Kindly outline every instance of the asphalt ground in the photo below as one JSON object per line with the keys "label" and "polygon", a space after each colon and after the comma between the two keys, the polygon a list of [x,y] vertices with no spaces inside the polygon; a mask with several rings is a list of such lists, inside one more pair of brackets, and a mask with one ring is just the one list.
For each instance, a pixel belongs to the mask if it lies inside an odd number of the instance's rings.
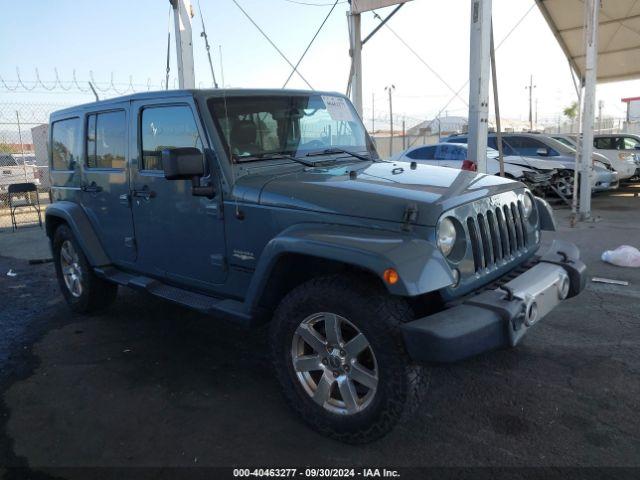
{"label": "asphalt ground", "polygon": [[[0,476],[7,478],[125,478],[128,474],[168,479],[196,472],[212,479],[231,472],[183,467],[304,467],[482,467],[472,472],[490,475],[506,467],[511,479],[533,472],[568,474],[564,467],[580,467],[579,478],[594,470],[611,478],[640,477],[640,269],[614,267],[598,260],[602,251],[625,243],[640,246],[640,199],[634,196],[640,188],[629,188],[594,198],[594,212],[601,220],[569,228],[568,209],[557,210],[560,229],[544,239],[564,238],[579,244],[591,275],[629,281],[628,287],[591,283],[581,295],[564,303],[533,329],[516,349],[492,352],[457,364],[430,368],[428,390],[422,407],[383,439],[369,445],[349,446],[318,435],[301,423],[286,406],[269,366],[265,330],[248,331],[136,292],[120,289],[119,299],[107,312],[93,316],[72,315],[61,298],[51,263],[30,265],[24,258],[0,256]],[[518,470],[522,467],[548,467],[544,470]],[[632,470],[614,470],[610,467],[628,467]]]}

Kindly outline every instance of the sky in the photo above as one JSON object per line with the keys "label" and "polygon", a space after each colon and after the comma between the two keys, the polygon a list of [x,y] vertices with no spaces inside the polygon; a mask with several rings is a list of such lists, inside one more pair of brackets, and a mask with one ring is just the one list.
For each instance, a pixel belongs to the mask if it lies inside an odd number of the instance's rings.
{"label": "sky", "polygon": [[[36,67],[45,86],[55,79],[55,69],[63,82],[71,82],[74,69],[81,87],[86,88],[86,80],[93,78],[99,88],[107,88],[112,78],[118,88],[125,89],[131,76],[138,89],[146,89],[147,81],[157,90],[165,75],[170,2],[162,0],[58,1],[26,0],[19,2],[0,0],[2,11],[13,12],[0,31],[0,76],[10,88],[17,83],[17,68],[25,85],[29,88],[36,79]],[[469,0],[413,0],[405,5],[388,24],[450,87],[446,85],[423,64],[384,26],[363,48],[364,121],[369,126],[374,115],[379,126],[388,121],[388,99],[384,86],[394,85],[394,117],[406,120],[408,127],[439,112],[453,96],[450,88],[457,90],[467,82],[469,68]],[[533,74],[539,120],[556,121],[576,97],[567,61],[543,18],[532,0],[492,0],[496,45],[500,43],[524,15],[523,20],[496,52],[502,117],[526,120],[528,116],[528,92],[525,88]],[[291,69],[231,0],[200,0],[218,82],[223,83],[219,50],[221,46],[225,87],[282,87]],[[313,4],[303,5],[287,0],[237,0],[293,63],[297,61],[333,4],[332,0],[293,0]],[[347,16],[348,3],[340,1],[298,69],[315,89],[345,92],[349,70]],[[22,88],[10,93],[0,82],[0,104],[37,102],[66,105],[93,100],[90,93],[65,92],[58,88],[49,93],[40,87],[29,93]],[[603,115],[621,118],[625,116],[625,107],[620,98],[640,95],[640,81],[627,81],[598,86],[598,99],[604,102]],[[192,0],[195,16],[192,21],[196,82],[199,87],[211,86],[211,77],[205,51],[197,0]],[[464,88],[446,109],[446,114],[467,116],[468,89]],[[362,15],[362,31],[364,37],[380,22],[369,12]],[[175,82],[176,66],[172,30],[171,87]],[[295,74],[287,87],[308,88]],[[116,96],[112,90],[102,96]],[[384,17],[388,8],[377,12]]]}

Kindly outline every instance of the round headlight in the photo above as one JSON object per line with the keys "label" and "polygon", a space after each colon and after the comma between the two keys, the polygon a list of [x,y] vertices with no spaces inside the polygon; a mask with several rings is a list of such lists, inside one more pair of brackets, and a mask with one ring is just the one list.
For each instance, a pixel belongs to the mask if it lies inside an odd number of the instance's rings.
{"label": "round headlight", "polygon": [[456,239],[456,229],[454,224],[452,220],[448,218],[444,218],[440,223],[438,228],[437,235],[437,245],[441,252],[447,257],[452,251],[454,247]]}
{"label": "round headlight", "polygon": [[525,218],[529,218],[533,210],[533,201],[530,194],[525,194],[522,199],[523,211]]}

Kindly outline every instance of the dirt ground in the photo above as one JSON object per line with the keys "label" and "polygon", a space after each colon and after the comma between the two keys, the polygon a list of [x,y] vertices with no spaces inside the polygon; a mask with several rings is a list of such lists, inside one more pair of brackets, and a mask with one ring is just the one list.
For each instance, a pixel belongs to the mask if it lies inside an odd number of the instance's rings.
{"label": "dirt ground", "polygon": [[[270,370],[264,330],[248,331],[123,288],[117,301],[107,312],[91,317],[71,314],[61,299],[51,263],[32,265],[25,259],[0,256],[0,321],[4,332],[0,337],[0,472],[7,478],[97,478],[100,471],[74,467],[156,467],[152,479],[169,467],[217,466],[256,467],[274,466],[491,467],[635,467],[626,472],[637,478],[640,460],[640,269],[622,269],[599,261],[601,252],[625,243],[640,246],[640,199],[634,196],[636,188],[594,198],[594,211],[601,221],[569,227],[567,209],[557,211],[561,228],[544,239],[563,238],[579,244],[592,276],[628,280],[630,286],[613,286],[590,282],[582,295],[565,303],[543,320],[517,349],[492,352],[458,364],[431,368],[427,399],[417,413],[380,441],[365,446],[349,446],[324,438],[305,427],[286,407]],[[623,470],[613,470],[610,478],[618,478]]]}

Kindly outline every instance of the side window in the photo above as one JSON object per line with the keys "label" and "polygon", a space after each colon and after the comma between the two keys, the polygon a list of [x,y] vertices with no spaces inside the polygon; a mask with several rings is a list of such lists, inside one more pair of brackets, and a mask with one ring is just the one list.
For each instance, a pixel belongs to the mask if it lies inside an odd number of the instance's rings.
{"label": "side window", "polygon": [[424,147],[413,150],[407,154],[408,158],[419,160],[430,160],[434,159],[435,147],[431,146],[429,147]]}
{"label": "side window", "polygon": [[79,117],[55,122],[52,125],[51,165],[54,170],[70,170],[74,169],[74,165],[78,158],[78,141],[80,133],[80,122]]}
{"label": "side window", "polygon": [[463,148],[458,147],[458,148],[453,149],[449,155],[450,159],[453,160],[459,161],[463,161],[467,159],[467,150]]}
{"label": "side window", "polygon": [[640,148],[640,142],[637,140],[631,137],[623,137],[622,140],[622,144],[621,148],[624,150],[635,150],[639,148]]}
{"label": "side window", "polygon": [[172,106],[150,107],[143,109],[140,122],[142,158],[141,170],[162,170],[161,152],[165,149],[188,147],[194,147],[202,151],[202,144],[194,117],[190,106]]}
{"label": "side window", "polygon": [[594,147],[597,149],[602,149],[607,150],[616,149],[613,145],[612,138],[610,137],[602,137],[594,139]]}
{"label": "side window", "polygon": [[537,150],[541,148],[547,149],[549,151],[549,155],[554,155],[555,151],[540,141],[539,140],[527,137],[509,137],[509,144],[512,148],[516,150],[518,154],[526,156],[537,156]]}
{"label": "side window", "polygon": [[87,123],[87,166],[90,168],[123,169],[125,164],[126,140],[126,116],[124,111],[115,111],[88,115]]}

